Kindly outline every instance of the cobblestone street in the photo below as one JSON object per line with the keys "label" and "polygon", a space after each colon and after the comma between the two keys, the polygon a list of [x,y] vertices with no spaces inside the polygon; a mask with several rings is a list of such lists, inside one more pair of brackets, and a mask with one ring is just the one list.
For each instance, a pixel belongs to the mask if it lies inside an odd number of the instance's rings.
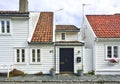
{"label": "cobblestone street", "polygon": [[48,75],[39,76],[31,75],[22,76],[12,77],[8,79],[9,78],[4,77],[0,77],[0,84],[120,84],[120,76],[114,75],[113,77],[112,75],[106,76],[108,75],[104,76],[98,75],[97,76],[93,75],[85,75],[81,77],[75,75],[71,75],[65,74],[63,75],[57,75],[54,77],[52,77]]}

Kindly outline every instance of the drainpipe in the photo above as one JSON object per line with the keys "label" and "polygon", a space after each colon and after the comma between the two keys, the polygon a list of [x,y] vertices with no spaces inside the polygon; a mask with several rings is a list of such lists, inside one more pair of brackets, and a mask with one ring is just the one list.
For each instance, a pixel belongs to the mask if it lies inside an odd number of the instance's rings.
{"label": "drainpipe", "polygon": [[83,63],[84,59],[83,61],[84,58],[83,57],[85,56],[84,54],[85,50],[84,52],[84,46],[83,44],[82,50],[82,69],[84,73],[84,64],[83,66],[84,62]]}
{"label": "drainpipe", "polygon": [[54,56],[55,62],[54,60],[55,68],[56,70],[56,47],[54,42]]}

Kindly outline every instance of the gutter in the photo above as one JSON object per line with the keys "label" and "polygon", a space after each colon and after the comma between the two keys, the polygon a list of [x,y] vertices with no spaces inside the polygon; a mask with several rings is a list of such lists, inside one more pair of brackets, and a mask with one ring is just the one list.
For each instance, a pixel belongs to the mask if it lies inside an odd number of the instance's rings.
{"label": "gutter", "polygon": [[79,32],[79,30],[57,30],[54,32]]}
{"label": "gutter", "polygon": [[8,16],[11,17],[9,16],[14,17],[29,17],[29,13],[25,13],[27,14],[0,14],[1,17],[6,16],[4,17]]}
{"label": "gutter", "polygon": [[54,42],[28,42],[28,44],[54,44]]}

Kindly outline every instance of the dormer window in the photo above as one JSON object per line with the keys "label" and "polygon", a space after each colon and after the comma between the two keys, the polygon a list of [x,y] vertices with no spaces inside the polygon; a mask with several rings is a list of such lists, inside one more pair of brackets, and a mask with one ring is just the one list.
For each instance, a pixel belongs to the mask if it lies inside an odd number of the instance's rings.
{"label": "dormer window", "polygon": [[61,39],[64,40],[65,40],[65,33],[61,33]]}
{"label": "dormer window", "polygon": [[11,27],[10,20],[1,20],[1,25],[0,23],[1,27],[0,33],[3,34],[10,34],[11,33],[10,28]]}

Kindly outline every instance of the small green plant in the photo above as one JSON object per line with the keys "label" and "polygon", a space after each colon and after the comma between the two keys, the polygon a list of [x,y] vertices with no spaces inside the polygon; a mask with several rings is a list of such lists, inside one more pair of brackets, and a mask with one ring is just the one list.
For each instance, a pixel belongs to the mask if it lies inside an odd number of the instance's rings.
{"label": "small green plant", "polygon": [[21,77],[25,77],[27,74],[27,73],[25,73],[21,75],[23,76]]}
{"label": "small green plant", "polygon": [[51,68],[50,70],[50,74],[53,78],[55,75],[55,70],[56,72],[55,68]]}
{"label": "small green plant", "polygon": [[84,70],[80,69],[78,70],[77,71],[77,72],[82,71]]}
{"label": "small green plant", "polygon": [[96,75],[95,74],[94,70],[90,71],[89,70],[88,74],[92,75]]}
{"label": "small green plant", "polygon": [[83,70],[82,69],[78,69],[77,72],[78,77],[79,76],[83,76]]}
{"label": "small green plant", "polygon": [[55,68],[51,68],[50,71],[56,71]]}

